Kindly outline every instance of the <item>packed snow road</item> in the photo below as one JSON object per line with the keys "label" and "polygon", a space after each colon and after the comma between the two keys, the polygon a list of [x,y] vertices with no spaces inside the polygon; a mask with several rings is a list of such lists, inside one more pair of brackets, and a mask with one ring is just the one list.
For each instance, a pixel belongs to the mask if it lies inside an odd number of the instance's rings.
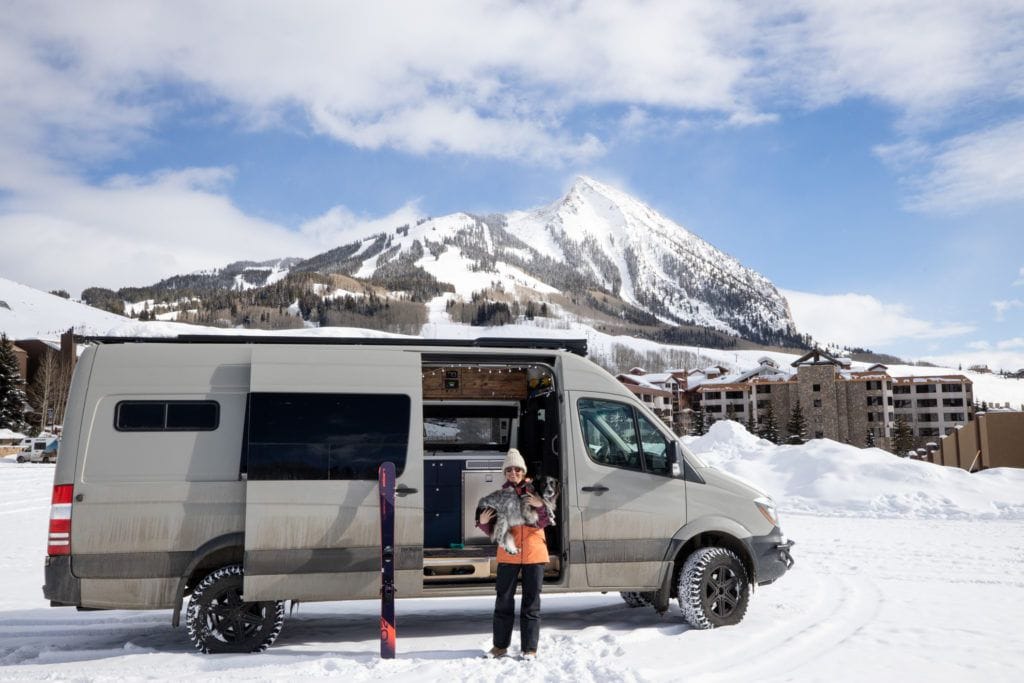
{"label": "packed snow road", "polygon": [[712,631],[689,630],[675,608],[663,619],[650,608],[628,609],[616,593],[545,597],[540,659],[534,662],[481,660],[480,655],[489,644],[491,599],[399,600],[398,605],[398,660],[379,661],[377,631],[378,605],[375,601],[303,605],[286,620],[283,634],[271,650],[261,655],[206,656],[194,653],[183,629],[170,628],[170,612],[84,612],[47,606],[40,591],[52,466],[0,462],[0,571],[0,677],[5,680],[74,679],[229,679],[270,680],[320,677],[356,680],[474,680],[656,681],[847,680],[1016,681],[1024,664],[1024,520],[871,518],[790,514],[783,519],[784,529],[796,542],[796,567],[775,585],[759,588],[741,625]]}

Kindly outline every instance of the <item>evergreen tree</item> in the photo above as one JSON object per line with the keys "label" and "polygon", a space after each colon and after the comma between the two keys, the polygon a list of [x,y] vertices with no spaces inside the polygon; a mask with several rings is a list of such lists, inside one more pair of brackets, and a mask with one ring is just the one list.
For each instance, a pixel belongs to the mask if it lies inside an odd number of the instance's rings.
{"label": "evergreen tree", "polygon": [[867,431],[865,443],[865,447],[871,448],[876,446],[876,443],[874,434],[873,429],[869,428],[868,427]]}
{"label": "evergreen tree", "polygon": [[787,425],[788,438],[786,443],[798,445],[805,443],[807,439],[806,424],[806,420],[802,412],[800,404],[798,399],[795,405]]}
{"label": "evergreen tree", "polygon": [[727,406],[726,419],[732,421],[736,421],[736,416],[734,408],[731,404]]}
{"label": "evergreen tree", "polygon": [[777,422],[774,412],[773,405],[769,403],[765,416],[764,422],[761,426],[759,434],[760,437],[776,444],[780,442]]}
{"label": "evergreen tree", "polygon": [[758,435],[757,425],[756,425],[753,414],[753,410],[748,410],[747,412],[748,418],[745,425],[748,432],[755,435]]}
{"label": "evergreen tree", "polygon": [[12,343],[8,339],[5,333],[0,338],[0,428],[6,428],[15,432],[28,433],[29,426],[25,419],[25,412],[27,405],[27,400]]}
{"label": "evergreen tree", "polygon": [[691,435],[696,436],[703,436],[706,432],[706,422],[704,413],[702,409],[699,409],[693,412],[693,415],[691,427]]}
{"label": "evergreen tree", "polygon": [[904,420],[901,415],[897,415],[895,421],[893,429],[893,452],[900,457],[905,457],[907,453],[913,446],[913,437],[911,428]]}

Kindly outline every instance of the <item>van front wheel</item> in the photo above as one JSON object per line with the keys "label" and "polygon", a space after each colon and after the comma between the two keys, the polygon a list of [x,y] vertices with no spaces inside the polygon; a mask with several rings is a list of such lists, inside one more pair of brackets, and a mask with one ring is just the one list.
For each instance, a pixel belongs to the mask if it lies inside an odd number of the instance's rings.
{"label": "van front wheel", "polygon": [[186,623],[189,636],[196,648],[203,653],[256,653],[265,651],[276,639],[282,630],[285,610],[283,601],[245,602],[242,595],[243,574],[241,565],[236,564],[223,567],[206,576],[193,590],[186,616]]}
{"label": "van front wheel", "polygon": [[709,547],[696,550],[687,559],[679,576],[678,589],[678,601],[685,620],[696,629],[706,629],[737,624],[742,620],[748,605],[750,588],[746,570],[740,558],[731,550],[719,547]]}

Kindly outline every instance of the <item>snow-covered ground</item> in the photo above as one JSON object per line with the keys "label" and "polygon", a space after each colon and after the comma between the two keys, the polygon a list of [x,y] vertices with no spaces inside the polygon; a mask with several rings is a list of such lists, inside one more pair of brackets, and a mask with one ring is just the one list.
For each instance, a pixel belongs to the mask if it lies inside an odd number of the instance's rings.
{"label": "snow-covered ground", "polygon": [[675,607],[662,618],[649,608],[628,609],[616,594],[545,596],[540,658],[534,662],[482,660],[479,656],[489,644],[491,598],[398,600],[398,659],[378,660],[377,602],[305,604],[287,619],[279,641],[265,655],[205,656],[193,652],[183,630],[170,628],[170,612],[83,612],[47,606],[40,592],[52,467],[0,460],[0,678],[6,680],[110,680],[135,679],[272,680],[293,679],[503,681],[897,681],[1018,681],[1024,662],[1024,470],[994,470],[975,475],[821,440],[799,447],[778,447],[750,437],[736,423],[718,422],[707,436],[688,442],[708,462],[756,482],[779,500],[785,532],[796,541],[794,569],[773,585],[759,588],[741,625],[710,631],[689,630]]}

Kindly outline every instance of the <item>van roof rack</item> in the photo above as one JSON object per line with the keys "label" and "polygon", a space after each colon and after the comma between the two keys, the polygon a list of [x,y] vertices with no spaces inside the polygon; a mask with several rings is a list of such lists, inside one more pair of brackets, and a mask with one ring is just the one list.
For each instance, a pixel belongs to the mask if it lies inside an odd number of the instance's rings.
{"label": "van roof rack", "polygon": [[110,344],[141,343],[174,343],[187,344],[192,343],[215,344],[293,344],[328,345],[394,346],[495,348],[565,350],[583,357],[587,356],[587,339],[528,338],[510,337],[482,337],[474,339],[438,339],[404,338],[314,337],[274,335],[261,336],[251,335],[203,335],[191,334],[168,337],[75,336],[75,341],[79,343]]}

